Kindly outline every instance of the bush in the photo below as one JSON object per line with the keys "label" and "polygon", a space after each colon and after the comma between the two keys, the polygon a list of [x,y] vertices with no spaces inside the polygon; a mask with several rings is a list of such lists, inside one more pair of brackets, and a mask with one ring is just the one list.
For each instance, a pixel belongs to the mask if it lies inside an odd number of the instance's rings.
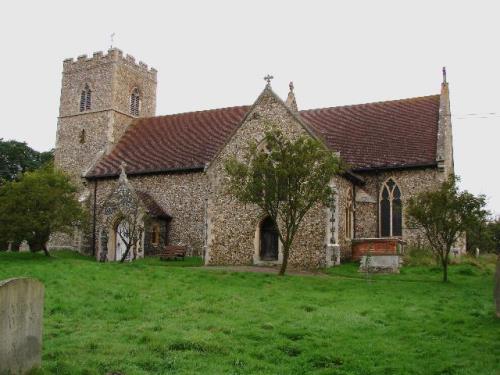
{"label": "bush", "polygon": [[404,264],[412,266],[434,266],[439,265],[438,261],[430,248],[424,247],[409,246],[405,248],[405,254],[403,258]]}

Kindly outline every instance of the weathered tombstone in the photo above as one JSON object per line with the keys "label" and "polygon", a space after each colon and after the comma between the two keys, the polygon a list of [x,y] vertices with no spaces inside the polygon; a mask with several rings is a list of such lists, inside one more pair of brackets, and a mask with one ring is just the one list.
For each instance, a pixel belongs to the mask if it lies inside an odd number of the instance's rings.
{"label": "weathered tombstone", "polygon": [[398,255],[363,255],[361,258],[359,272],[376,273],[399,273],[401,265],[401,257]]}
{"label": "weathered tombstone", "polygon": [[0,281],[0,375],[9,374],[23,374],[41,365],[42,331],[44,296],[44,286],[39,280],[27,278],[14,278]]}
{"label": "weathered tombstone", "polygon": [[19,252],[29,252],[30,250],[30,248],[28,243],[25,239],[21,244],[19,248]]}

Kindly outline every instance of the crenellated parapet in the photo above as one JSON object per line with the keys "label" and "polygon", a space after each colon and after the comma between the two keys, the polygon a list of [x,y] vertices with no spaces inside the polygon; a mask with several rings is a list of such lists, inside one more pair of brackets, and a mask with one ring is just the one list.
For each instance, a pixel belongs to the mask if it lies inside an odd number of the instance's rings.
{"label": "crenellated parapet", "polygon": [[91,57],[85,54],[78,56],[76,59],[70,58],[63,60],[63,73],[70,73],[77,72],[81,70],[88,70],[105,64],[120,63],[146,74],[151,79],[156,81],[157,71],[154,67],[148,67],[148,65],[142,61],[136,62],[136,58],[128,54],[124,54],[119,48],[110,48],[106,54],[101,51],[94,52]]}

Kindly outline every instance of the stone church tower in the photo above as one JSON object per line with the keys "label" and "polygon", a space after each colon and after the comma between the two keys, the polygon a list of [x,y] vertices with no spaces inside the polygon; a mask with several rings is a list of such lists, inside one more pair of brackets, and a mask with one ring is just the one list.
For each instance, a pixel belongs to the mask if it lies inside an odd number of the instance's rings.
{"label": "stone church tower", "polygon": [[96,52],[90,59],[85,55],[79,56],[76,61],[67,58],[63,64],[62,84],[55,153],[55,165],[70,175],[81,189],[83,181],[81,177],[90,169],[103,154],[109,153],[134,118],[155,116],[156,106],[157,71],[142,62],[136,63],[134,57],[122,53],[119,49],[111,48],[105,56],[102,52]]}

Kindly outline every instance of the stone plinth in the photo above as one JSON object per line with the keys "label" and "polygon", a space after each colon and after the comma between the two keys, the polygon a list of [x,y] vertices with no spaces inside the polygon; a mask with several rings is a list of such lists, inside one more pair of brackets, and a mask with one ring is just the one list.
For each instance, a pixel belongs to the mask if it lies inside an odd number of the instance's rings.
{"label": "stone plinth", "polygon": [[42,327],[44,296],[44,285],[37,280],[28,278],[16,278],[0,281],[0,375],[7,374],[23,374],[41,365],[42,331]]}
{"label": "stone plinth", "polygon": [[399,238],[358,238],[352,240],[352,260],[360,260],[364,256],[369,254],[372,255],[397,255],[403,253],[403,248],[404,242]]}

